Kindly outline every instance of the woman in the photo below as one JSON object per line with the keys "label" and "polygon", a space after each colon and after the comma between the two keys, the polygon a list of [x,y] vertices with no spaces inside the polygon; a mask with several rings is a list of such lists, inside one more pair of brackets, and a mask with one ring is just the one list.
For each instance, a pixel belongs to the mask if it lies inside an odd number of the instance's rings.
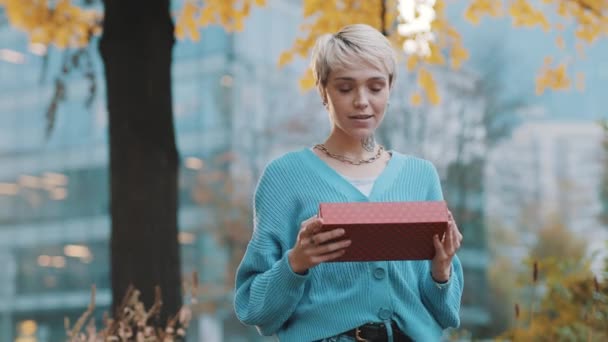
{"label": "woman", "polygon": [[390,91],[395,81],[396,57],[389,41],[370,25],[348,25],[335,34],[320,37],[313,51],[311,67],[324,105],[329,113],[332,125],[331,133],[324,143],[287,154],[271,162],[266,168],[257,186],[254,201],[254,233],[237,272],[235,307],[237,316],[243,323],[256,326],[262,335],[277,335],[280,341],[435,341],[441,338],[443,328],[459,326],[459,310],[463,284],[462,268],[455,254],[463,238],[450,214],[449,229],[441,241],[436,235],[434,242],[436,254],[432,261],[327,262],[342,255],[351,242],[340,238],[345,230],[319,231],[321,219],[316,216],[320,202],[382,202],[443,200],[442,191],[435,167],[429,161],[386,150],[375,142],[374,133],[382,121],[388,102]]}

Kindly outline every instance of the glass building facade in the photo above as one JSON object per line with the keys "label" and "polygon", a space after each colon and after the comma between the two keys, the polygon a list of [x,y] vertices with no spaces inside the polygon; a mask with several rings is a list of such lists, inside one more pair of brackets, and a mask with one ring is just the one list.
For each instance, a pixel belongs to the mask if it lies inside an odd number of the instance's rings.
{"label": "glass building facade", "polygon": [[[99,318],[111,303],[109,249],[108,127],[102,64],[95,41],[91,48],[98,92],[91,107],[87,108],[88,85],[83,77],[76,75],[67,78],[67,100],[60,104],[51,134],[47,136],[47,120],[45,114],[54,90],[53,81],[60,69],[62,52],[51,48],[47,52],[29,44],[26,36],[8,26],[1,26],[0,31],[0,109],[3,118],[0,133],[0,261],[5,269],[0,274],[0,341],[65,341],[64,316],[73,323],[85,311],[90,299],[91,284],[97,285],[96,314]],[[248,20],[246,32],[232,35],[217,27],[204,28],[200,42],[178,41],[174,48],[173,78],[174,112],[180,158],[180,206],[179,217],[182,269],[184,276],[197,271],[201,283],[202,297],[189,331],[190,341],[263,341],[255,329],[241,325],[234,316],[232,308],[233,272],[236,260],[227,229],[223,224],[217,207],[229,201],[230,196],[213,202],[207,199],[209,190],[201,190],[201,178],[211,179],[216,189],[222,183],[202,171],[214,160],[220,173],[239,175],[228,155],[239,154],[249,157],[248,165],[262,165],[270,153],[252,158],[234,133],[245,124],[263,128],[265,123],[254,120],[272,96],[266,89],[297,90],[297,80],[303,66],[296,64],[279,71],[276,66],[279,52],[288,49],[297,31],[280,29],[300,15],[298,2],[277,1],[262,10],[255,10]],[[250,176],[242,192],[250,194],[254,181]],[[180,1],[173,1],[175,10],[181,6]],[[249,217],[246,209],[240,216]]]}

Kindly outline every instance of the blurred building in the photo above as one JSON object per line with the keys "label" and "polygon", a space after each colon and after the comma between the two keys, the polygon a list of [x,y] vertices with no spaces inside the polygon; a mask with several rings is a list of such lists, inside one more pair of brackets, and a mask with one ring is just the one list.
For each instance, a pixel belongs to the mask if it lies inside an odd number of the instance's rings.
{"label": "blurred building", "polygon": [[[97,285],[97,316],[109,308],[111,297],[109,274],[109,218],[107,122],[102,64],[95,43],[91,48],[97,82],[98,94],[90,109],[84,105],[88,87],[83,77],[73,76],[67,80],[68,99],[60,105],[52,132],[47,139],[45,113],[53,92],[53,81],[60,69],[62,52],[28,44],[26,36],[5,25],[0,27],[0,110],[3,122],[0,129],[0,260],[5,268],[0,277],[0,342],[33,337],[38,341],[60,341],[65,339],[64,317],[69,317],[72,325],[89,304],[91,284]],[[212,232],[218,231],[212,205],[204,204],[194,195],[202,170],[230,152],[249,158],[238,165],[262,165],[275,151],[264,149],[252,150],[256,146],[270,146],[253,131],[243,134],[244,126],[266,130],[271,122],[279,132],[290,121],[276,116],[276,108],[304,108],[307,97],[299,95],[297,81],[305,65],[296,63],[278,71],[276,65],[280,52],[290,47],[297,33],[294,23],[301,17],[299,1],[274,1],[262,10],[253,10],[243,33],[228,35],[221,28],[213,27],[203,30],[201,42],[181,41],[174,48],[173,82],[174,106],[179,152],[181,157],[179,222],[184,275],[197,270],[202,285],[215,290],[204,294],[202,301],[208,303],[194,321],[189,335],[192,341],[261,341],[255,329],[244,327],[234,319],[231,306],[233,285],[227,271],[230,253]],[[239,176],[238,169],[224,165],[225,170]],[[250,175],[248,185],[252,186],[255,175]],[[48,64],[43,73],[44,54]],[[175,9],[180,6],[180,1],[173,1]]]}
{"label": "blurred building", "polygon": [[[589,242],[590,251],[605,251],[605,242],[608,238],[608,232],[599,220],[601,209],[600,194],[604,155],[602,144],[604,134],[601,125],[595,122],[567,121],[536,121],[523,124],[516,130],[511,138],[498,146],[491,154],[485,177],[488,191],[487,206],[492,220],[506,227],[522,233],[522,241],[527,248],[534,243],[536,238],[535,230],[552,218],[556,218],[572,231]],[[526,256],[526,247],[514,253],[519,257]]]}
{"label": "blurred building", "polygon": [[435,70],[434,75],[437,80],[441,101],[439,105],[411,106],[409,96],[403,96],[411,91],[411,84],[415,83],[414,75],[409,74],[405,69],[400,71],[391,100],[390,109],[380,130],[380,140],[391,148],[401,152],[431,160],[437,168],[441,179],[444,196],[465,238],[458,254],[463,266],[465,281],[460,315],[462,328],[476,336],[483,335],[484,331],[493,321],[488,308],[489,293],[486,273],[489,262],[489,257],[484,219],[487,212],[484,199],[487,193],[482,181],[487,152],[487,123],[484,118],[489,100],[483,89],[479,89],[483,75],[466,68],[457,71],[446,69]]}

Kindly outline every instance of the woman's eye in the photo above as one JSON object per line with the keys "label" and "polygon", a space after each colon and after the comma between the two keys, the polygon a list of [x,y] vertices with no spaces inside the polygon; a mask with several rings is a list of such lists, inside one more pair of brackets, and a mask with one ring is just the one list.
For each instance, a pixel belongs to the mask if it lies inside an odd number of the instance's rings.
{"label": "woman's eye", "polygon": [[350,88],[339,88],[339,91],[343,93],[346,93],[350,91],[352,89]]}

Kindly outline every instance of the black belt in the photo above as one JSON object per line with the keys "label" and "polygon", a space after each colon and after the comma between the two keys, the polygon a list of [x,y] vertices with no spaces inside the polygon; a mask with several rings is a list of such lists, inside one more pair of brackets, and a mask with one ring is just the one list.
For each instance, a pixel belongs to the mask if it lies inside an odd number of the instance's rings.
{"label": "black belt", "polygon": [[[377,342],[388,342],[388,336],[387,329],[384,323],[368,323],[348,331],[341,334],[354,338],[356,341]],[[394,321],[391,324],[393,335],[393,342],[413,342],[413,340],[403,332],[402,332]]]}

